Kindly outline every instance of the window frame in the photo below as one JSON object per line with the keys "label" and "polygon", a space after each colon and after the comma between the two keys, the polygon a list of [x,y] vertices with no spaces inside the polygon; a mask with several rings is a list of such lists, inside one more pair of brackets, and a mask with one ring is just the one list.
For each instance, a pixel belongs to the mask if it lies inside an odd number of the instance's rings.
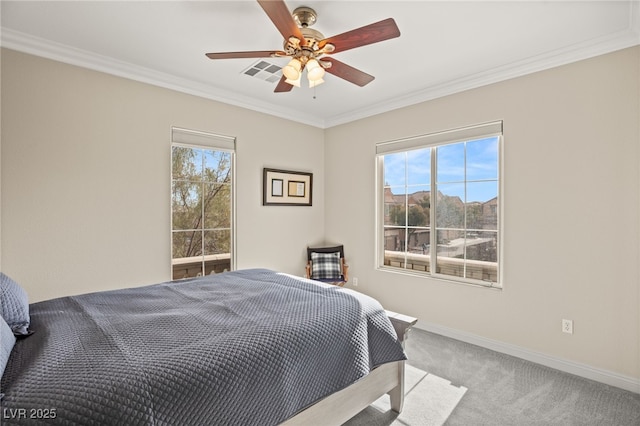
{"label": "window frame", "polygon": [[[193,130],[177,127],[171,127],[171,131],[169,149],[169,165],[170,169],[169,178],[169,204],[170,208],[169,229],[170,256],[169,263],[171,280],[174,280],[173,273],[174,262],[173,251],[173,236],[174,232],[173,223],[173,195],[172,190],[174,178],[173,175],[173,147],[180,147],[228,152],[230,155],[231,179],[230,192],[231,199],[230,226],[230,270],[236,269],[236,165],[236,141],[235,137],[227,136],[206,132]],[[205,255],[203,252],[202,257],[202,270],[204,271]]]}
{"label": "window frame", "polygon": [[[502,290],[504,283],[504,216],[503,212],[504,204],[504,175],[503,171],[504,155],[503,121],[501,120],[475,125],[406,138],[376,143],[375,166],[375,196],[376,210],[375,229],[375,262],[377,270],[470,285]],[[464,142],[469,142],[490,137],[498,137],[497,153],[498,157],[497,172],[497,194],[498,204],[496,213],[497,217],[497,281],[490,281],[437,273],[436,268],[432,268],[428,271],[424,271],[385,265],[385,198],[384,155],[407,152],[420,149],[439,147]],[[437,159],[433,153],[437,150],[432,150],[430,169],[430,194],[437,193]],[[437,200],[431,199],[430,217],[429,226],[431,244],[437,237],[435,217]],[[429,264],[435,259],[429,256]],[[405,247],[405,259],[408,252]],[[468,227],[465,223],[465,232]],[[437,264],[437,253],[435,258]]]}

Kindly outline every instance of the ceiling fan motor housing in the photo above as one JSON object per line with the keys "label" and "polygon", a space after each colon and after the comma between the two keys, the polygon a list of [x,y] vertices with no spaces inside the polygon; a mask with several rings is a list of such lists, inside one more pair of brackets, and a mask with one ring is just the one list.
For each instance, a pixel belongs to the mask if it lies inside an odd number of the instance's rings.
{"label": "ceiling fan motor housing", "polygon": [[317,13],[311,8],[303,6],[295,9],[292,13],[293,19],[300,30],[305,40],[304,46],[300,46],[299,41],[294,37],[284,41],[284,50],[292,56],[297,57],[314,57],[322,53],[318,52],[320,48],[318,44],[320,41],[325,39],[324,35],[320,32],[314,29],[308,28],[317,22]]}
{"label": "ceiling fan motor housing", "polygon": [[333,45],[327,45],[325,49],[320,49],[319,44],[320,41],[325,39],[324,35],[318,31],[310,28],[303,27],[299,29],[305,39],[305,45],[301,47],[299,39],[293,37],[284,41],[284,50],[289,56],[298,57],[314,57],[319,56],[325,53],[330,53],[333,49]]}
{"label": "ceiling fan motor housing", "polygon": [[315,23],[317,19],[317,15],[315,11],[308,7],[299,7],[294,10],[292,14],[293,18],[295,22],[299,27],[306,28],[311,26]]}

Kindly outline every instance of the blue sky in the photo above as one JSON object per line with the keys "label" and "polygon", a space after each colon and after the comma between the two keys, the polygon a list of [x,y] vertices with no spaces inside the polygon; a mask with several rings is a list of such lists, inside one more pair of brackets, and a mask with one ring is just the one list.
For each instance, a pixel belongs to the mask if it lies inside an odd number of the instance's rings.
{"label": "blue sky", "polygon": [[[497,182],[498,174],[498,137],[492,137],[472,141],[440,146],[437,151],[438,172],[437,181],[439,191],[451,196],[459,196],[464,202],[465,198],[465,173],[467,182],[466,189],[466,202],[487,201],[497,196],[498,186]],[[430,190],[430,180],[431,148],[424,148],[401,153],[384,155],[384,175],[385,185],[389,185],[394,194],[404,193],[406,184],[408,193]]]}

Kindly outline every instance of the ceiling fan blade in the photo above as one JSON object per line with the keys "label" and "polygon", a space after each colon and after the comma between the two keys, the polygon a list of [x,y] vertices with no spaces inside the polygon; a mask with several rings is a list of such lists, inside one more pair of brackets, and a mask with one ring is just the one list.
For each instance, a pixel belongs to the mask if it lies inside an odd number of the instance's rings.
{"label": "ceiling fan blade", "polygon": [[247,51],[243,52],[231,52],[211,53],[207,53],[206,56],[211,59],[223,59],[246,58],[259,58],[270,57],[281,54],[286,56],[286,52],[276,51]]}
{"label": "ceiling fan blade", "polygon": [[325,69],[325,71],[359,86],[364,86],[374,80],[375,77],[348,65],[333,58],[323,57],[321,62],[330,62],[331,66]]}
{"label": "ceiling fan blade", "polygon": [[288,92],[292,90],[293,86],[293,85],[290,84],[285,82],[286,78],[283,74],[274,91],[276,93],[284,92]]}
{"label": "ceiling fan blade", "polygon": [[299,28],[295,22],[292,15],[283,0],[257,0],[260,5],[279,31],[286,41],[289,37],[294,36],[300,40],[300,45],[302,46],[306,45],[306,41]]}
{"label": "ceiling fan blade", "polygon": [[400,36],[400,32],[393,18],[389,18],[357,29],[355,29],[326,39],[319,41],[319,47],[322,48],[329,43],[336,47],[331,53],[335,53],[370,44],[379,42]]}

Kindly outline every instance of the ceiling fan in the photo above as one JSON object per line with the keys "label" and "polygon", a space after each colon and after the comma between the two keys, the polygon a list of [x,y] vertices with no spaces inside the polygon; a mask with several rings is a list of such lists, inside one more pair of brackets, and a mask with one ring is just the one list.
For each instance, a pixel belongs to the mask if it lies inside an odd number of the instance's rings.
{"label": "ceiling fan", "polygon": [[276,87],[274,92],[288,92],[295,86],[300,87],[302,72],[306,69],[310,87],[314,87],[323,82],[325,71],[361,87],[373,81],[375,77],[330,57],[325,57],[324,54],[332,54],[398,37],[400,32],[394,20],[390,18],[328,38],[319,32],[310,28],[316,21],[317,13],[309,7],[298,7],[291,14],[283,0],[257,0],[260,5],[284,38],[284,50],[207,53],[206,56],[213,59],[280,57],[291,57],[290,62],[282,69],[283,75]]}

